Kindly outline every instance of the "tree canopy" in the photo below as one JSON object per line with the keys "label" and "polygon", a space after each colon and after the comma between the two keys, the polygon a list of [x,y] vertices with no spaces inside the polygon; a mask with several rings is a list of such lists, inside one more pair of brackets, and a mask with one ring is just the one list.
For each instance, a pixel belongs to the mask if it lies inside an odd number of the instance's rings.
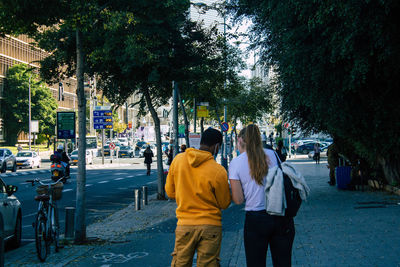
{"label": "tree canopy", "polygon": [[371,164],[380,163],[384,168],[388,182],[399,181],[400,141],[395,137],[400,129],[400,106],[393,96],[400,86],[397,78],[400,68],[398,62],[400,58],[399,33],[400,28],[397,19],[400,12],[400,5],[398,1],[386,0],[356,1],[334,0],[322,1],[234,0],[230,2],[237,18],[245,16],[253,19],[252,42],[260,49],[263,61],[270,66],[274,66],[279,80],[279,92],[282,102],[282,111],[285,118],[294,121],[304,130],[325,132],[350,144],[359,156],[368,159]]}
{"label": "tree canopy", "polygon": [[7,111],[3,115],[6,126],[6,140],[9,145],[15,145],[19,133],[23,131],[28,134],[29,130],[29,76],[31,76],[30,82],[31,94],[31,120],[39,120],[39,132],[45,135],[48,134],[54,134],[54,130],[56,122],[56,111],[58,106],[56,101],[52,96],[50,89],[45,84],[39,80],[38,75],[25,64],[18,64],[13,66],[9,69],[6,77],[6,81],[4,89],[3,109]]}

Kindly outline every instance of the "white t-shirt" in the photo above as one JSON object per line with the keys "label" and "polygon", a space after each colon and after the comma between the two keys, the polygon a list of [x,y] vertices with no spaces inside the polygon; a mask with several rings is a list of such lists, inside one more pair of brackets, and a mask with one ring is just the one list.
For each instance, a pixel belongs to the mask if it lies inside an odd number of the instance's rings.
{"label": "white t-shirt", "polygon": [[[254,179],[252,179],[250,175],[250,170],[246,151],[237,157],[232,160],[229,166],[229,179],[234,180],[240,180],[242,187],[244,195],[245,201],[245,211],[257,211],[265,209],[265,196],[264,187],[256,183]],[[277,165],[277,160],[273,150],[268,149],[264,149],[265,154],[267,155],[269,168],[273,167]]]}

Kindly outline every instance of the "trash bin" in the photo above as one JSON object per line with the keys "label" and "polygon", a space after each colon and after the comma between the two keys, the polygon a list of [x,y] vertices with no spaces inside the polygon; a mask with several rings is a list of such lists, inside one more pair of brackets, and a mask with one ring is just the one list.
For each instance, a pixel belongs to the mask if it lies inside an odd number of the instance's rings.
{"label": "trash bin", "polygon": [[339,167],[336,167],[335,170],[337,186],[340,189],[348,189],[347,185],[350,183],[351,179],[351,166],[343,166]]}

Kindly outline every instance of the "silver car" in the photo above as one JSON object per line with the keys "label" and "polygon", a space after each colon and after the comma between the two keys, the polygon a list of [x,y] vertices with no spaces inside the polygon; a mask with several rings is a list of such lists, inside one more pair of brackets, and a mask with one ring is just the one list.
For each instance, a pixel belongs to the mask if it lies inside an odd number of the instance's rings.
{"label": "silver car", "polygon": [[6,185],[2,179],[0,179],[0,233],[4,238],[11,246],[15,248],[20,246],[21,240],[21,232],[22,228],[21,223],[22,217],[21,204],[17,198],[13,194],[17,191],[17,187],[12,185]]}
{"label": "silver car", "polygon": [[8,170],[12,170],[12,172],[16,172],[17,168],[17,165],[16,158],[9,149],[3,148],[1,149],[0,150],[0,169],[1,173],[5,173],[7,169]]}

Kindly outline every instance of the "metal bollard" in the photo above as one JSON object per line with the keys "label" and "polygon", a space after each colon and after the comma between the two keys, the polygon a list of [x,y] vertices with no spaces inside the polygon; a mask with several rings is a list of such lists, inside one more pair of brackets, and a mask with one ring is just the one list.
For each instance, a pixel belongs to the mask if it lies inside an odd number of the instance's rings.
{"label": "metal bollard", "polygon": [[75,212],[75,207],[65,207],[65,238],[68,239],[73,239],[74,237],[74,230]]}
{"label": "metal bollard", "polygon": [[148,190],[147,186],[143,186],[142,189],[142,196],[143,208],[146,205],[148,205],[148,197],[147,190]]}
{"label": "metal bollard", "polygon": [[135,189],[135,209],[136,211],[141,209],[140,200],[140,191],[139,189]]}

